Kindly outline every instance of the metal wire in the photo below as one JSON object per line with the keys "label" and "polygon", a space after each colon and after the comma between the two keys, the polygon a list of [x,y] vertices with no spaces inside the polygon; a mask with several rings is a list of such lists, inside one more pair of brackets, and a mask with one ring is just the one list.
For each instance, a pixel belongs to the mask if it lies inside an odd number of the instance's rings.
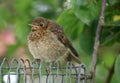
{"label": "metal wire", "polygon": [[69,62],[65,65],[67,66],[62,66],[61,67],[60,62],[55,63],[51,62],[49,63],[45,63],[41,62],[33,63],[29,60],[27,58],[26,60],[20,59],[15,59],[15,58],[10,61],[6,58],[5,58],[1,61],[0,62],[0,83],[87,83],[90,78],[87,74],[86,71],[86,66],[84,64],[80,64],[76,66],[76,65],[71,62]]}

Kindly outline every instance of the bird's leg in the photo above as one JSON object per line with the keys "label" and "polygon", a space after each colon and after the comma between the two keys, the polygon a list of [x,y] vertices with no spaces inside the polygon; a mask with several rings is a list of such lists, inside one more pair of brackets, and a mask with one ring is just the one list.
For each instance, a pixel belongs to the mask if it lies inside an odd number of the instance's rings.
{"label": "bird's leg", "polygon": [[46,66],[45,69],[48,75],[49,73],[50,75],[51,69],[51,68],[53,65],[55,61],[51,61],[50,64],[50,66]]}
{"label": "bird's leg", "polygon": [[50,68],[47,66],[46,65],[45,69],[48,75],[50,74]]}

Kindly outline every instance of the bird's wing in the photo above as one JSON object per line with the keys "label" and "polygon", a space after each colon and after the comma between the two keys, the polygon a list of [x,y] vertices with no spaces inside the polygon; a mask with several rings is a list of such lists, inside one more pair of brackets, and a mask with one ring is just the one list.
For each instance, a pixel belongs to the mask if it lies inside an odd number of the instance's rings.
{"label": "bird's wing", "polygon": [[72,53],[76,56],[78,57],[78,53],[76,51],[73,47],[73,46],[66,36],[65,35],[62,27],[58,25],[54,22],[55,25],[50,27],[50,29],[53,33],[57,35],[58,39],[59,41],[60,39],[60,42],[64,44],[67,48],[69,48]]}
{"label": "bird's wing", "polygon": [[81,62],[78,57],[78,53],[76,51],[73,47],[71,43],[65,35],[62,27],[58,25],[53,21],[50,21],[48,27],[49,25],[49,31],[50,29],[52,33],[53,32],[56,36],[57,35],[58,40],[65,45],[66,48],[67,46],[69,53],[70,51],[70,56],[68,58],[72,59],[78,63],[81,64]]}

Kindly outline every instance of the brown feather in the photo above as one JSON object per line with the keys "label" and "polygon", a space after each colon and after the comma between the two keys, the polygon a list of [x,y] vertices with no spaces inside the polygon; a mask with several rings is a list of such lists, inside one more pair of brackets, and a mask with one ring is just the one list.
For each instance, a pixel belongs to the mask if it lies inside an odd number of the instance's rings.
{"label": "brown feather", "polygon": [[48,24],[50,30],[56,35],[57,35],[58,39],[59,40],[61,40],[59,41],[65,45],[65,46],[71,50],[74,55],[78,57],[78,54],[71,43],[65,35],[62,27],[57,24],[53,21],[50,20]]}
{"label": "brown feather", "polygon": [[35,59],[36,58],[41,59],[41,61],[56,61],[60,59],[60,58],[64,60],[70,61],[73,60],[77,62],[77,63],[81,63],[80,59],[79,61],[78,55],[76,51],[71,43],[65,35],[65,34],[62,27],[57,24],[57,23],[51,20],[46,19],[42,17],[39,17],[34,20],[33,21],[31,25],[30,23],[31,27],[31,31],[28,37],[28,45],[29,49]]}

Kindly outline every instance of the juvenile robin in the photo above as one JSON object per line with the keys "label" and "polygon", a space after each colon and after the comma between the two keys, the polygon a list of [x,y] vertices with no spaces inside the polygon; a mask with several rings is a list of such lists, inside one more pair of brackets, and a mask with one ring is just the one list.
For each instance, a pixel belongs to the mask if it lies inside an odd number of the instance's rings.
{"label": "juvenile robin", "polygon": [[80,64],[81,62],[78,57],[78,54],[71,43],[65,35],[65,34],[62,27],[60,26],[55,22],[42,17],[38,17],[33,20],[32,24],[28,24],[31,26],[31,31],[28,37],[28,47],[31,53],[35,59],[40,59],[41,61],[48,62],[52,62],[61,61],[61,59],[67,62],[68,61],[72,61],[72,60]]}

